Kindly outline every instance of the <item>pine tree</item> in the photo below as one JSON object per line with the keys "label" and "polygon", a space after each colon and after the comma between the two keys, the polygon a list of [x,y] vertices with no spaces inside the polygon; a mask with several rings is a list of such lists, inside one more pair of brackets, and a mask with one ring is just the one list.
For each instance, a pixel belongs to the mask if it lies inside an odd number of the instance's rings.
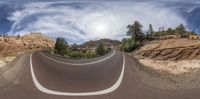
{"label": "pine tree", "polygon": [[148,39],[148,41],[151,37],[148,31],[146,34],[146,39]]}
{"label": "pine tree", "polygon": [[95,50],[97,55],[104,55],[106,52],[105,48],[102,42],[100,42],[97,47],[96,50]]}
{"label": "pine tree", "polygon": [[130,36],[136,40],[134,41],[142,41],[143,40],[144,34],[142,32],[142,28],[143,26],[137,21],[135,21],[133,25],[128,25],[127,28],[128,28],[127,35]]}
{"label": "pine tree", "polygon": [[59,36],[56,40],[55,48],[57,51],[57,53],[63,56],[65,51],[67,50],[67,44],[68,44],[64,38],[60,37]]}
{"label": "pine tree", "polygon": [[184,25],[182,24],[181,24],[176,28],[176,32],[180,34],[182,36],[180,37],[185,37],[186,35],[186,30]]}
{"label": "pine tree", "polygon": [[152,24],[149,24],[149,32],[150,38],[154,38],[153,37],[154,32]]}
{"label": "pine tree", "polygon": [[167,34],[170,35],[175,35],[175,30],[171,28],[168,28],[167,30]]}

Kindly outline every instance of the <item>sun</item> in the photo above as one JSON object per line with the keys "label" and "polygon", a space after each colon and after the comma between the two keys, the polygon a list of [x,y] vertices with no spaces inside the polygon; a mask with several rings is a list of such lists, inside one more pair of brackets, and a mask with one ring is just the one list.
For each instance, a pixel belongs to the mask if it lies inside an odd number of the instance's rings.
{"label": "sun", "polygon": [[107,24],[101,23],[97,23],[95,27],[93,28],[97,31],[95,32],[100,32],[101,33],[102,32],[103,33],[107,31]]}
{"label": "sun", "polygon": [[108,24],[107,24],[103,22],[94,22],[96,23],[92,24],[92,30],[94,34],[95,32],[96,36],[100,36],[106,34],[108,31]]}

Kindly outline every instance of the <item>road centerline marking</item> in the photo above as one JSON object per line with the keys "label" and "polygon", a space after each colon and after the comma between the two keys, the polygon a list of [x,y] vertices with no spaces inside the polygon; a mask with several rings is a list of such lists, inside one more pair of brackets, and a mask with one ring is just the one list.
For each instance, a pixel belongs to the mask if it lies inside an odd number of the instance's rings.
{"label": "road centerline marking", "polygon": [[119,77],[117,81],[110,87],[106,89],[98,91],[90,92],[81,92],[77,93],[73,92],[64,92],[51,90],[44,87],[40,84],[35,75],[33,68],[32,61],[32,57],[33,53],[31,53],[30,60],[30,66],[32,78],[35,85],[37,89],[44,93],[54,95],[70,96],[88,96],[101,95],[110,93],[116,90],[121,84],[123,79],[125,67],[125,56],[122,52],[123,60],[123,64],[121,72]]}

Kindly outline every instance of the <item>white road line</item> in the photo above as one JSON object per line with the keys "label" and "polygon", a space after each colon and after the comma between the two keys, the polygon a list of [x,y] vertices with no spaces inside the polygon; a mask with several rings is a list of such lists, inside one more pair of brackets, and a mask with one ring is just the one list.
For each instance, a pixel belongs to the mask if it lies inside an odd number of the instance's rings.
{"label": "white road line", "polygon": [[32,78],[34,83],[37,88],[38,89],[42,92],[53,95],[57,95],[68,96],[89,96],[98,95],[107,94],[112,92],[116,90],[120,85],[123,79],[125,67],[125,56],[122,52],[123,58],[123,66],[121,72],[121,73],[118,79],[115,83],[115,84],[108,88],[104,90],[97,91],[91,92],[82,92],[78,93],[74,92],[75,93],[69,92],[63,92],[51,90],[44,87],[40,84],[35,75],[34,72],[32,64],[32,55],[31,53],[30,60],[30,65]]}
{"label": "white road line", "polygon": [[96,61],[87,63],[78,63],[80,64],[74,63],[69,63],[56,60],[45,55],[41,53],[40,54],[44,56],[46,58],[55,62],[68,65],[75,65],[79,66],[84,65],[89,65],[98,63],[108,59],[109,57],[110,59],[113,55],[114,57],[114,54],[117,52],[114,51],[111,55],[101,60]]}

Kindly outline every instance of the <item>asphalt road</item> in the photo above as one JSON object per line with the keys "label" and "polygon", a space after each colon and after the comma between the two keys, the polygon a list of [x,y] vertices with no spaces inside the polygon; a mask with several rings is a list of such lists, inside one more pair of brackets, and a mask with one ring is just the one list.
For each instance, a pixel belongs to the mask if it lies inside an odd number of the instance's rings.
{"label": "asphalt road", "polygon": [[20,61],[22,64],[20,73],[14,83],[13,83],[5,88],[0,90],[0,99],[200,99],[200,90],[195,90],[163,91],[145,86],[141,84],[137,77],[136,69],[136,65],[140,65],[136,61],[129,56],[118,51],[114,52],[102,57],[91,59],[81,59],[77,60],[69,59],[65,59],[58,57],[39,52],[29,53],[25,54]]}

